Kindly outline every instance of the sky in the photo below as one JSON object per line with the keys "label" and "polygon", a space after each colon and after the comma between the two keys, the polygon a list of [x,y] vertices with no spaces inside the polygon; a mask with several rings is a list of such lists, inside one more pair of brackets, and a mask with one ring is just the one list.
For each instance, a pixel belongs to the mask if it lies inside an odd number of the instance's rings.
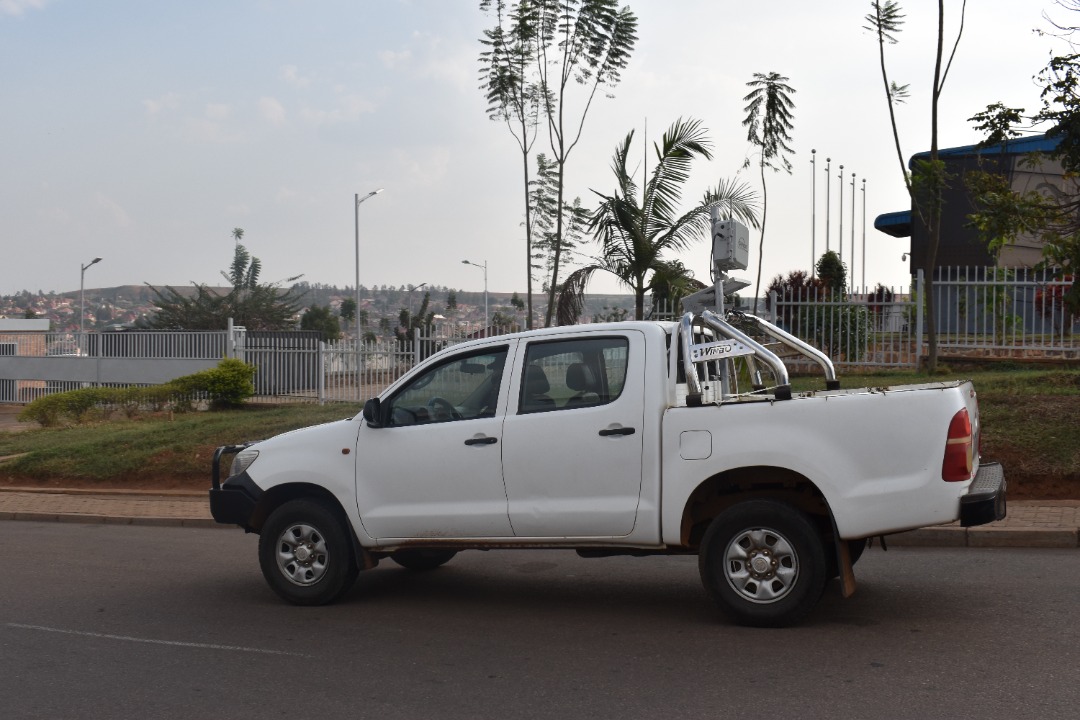
{"label": "sky", "polygon": [[[307,282],[352,287],[356,258],[355,215],[359,217],[360,283],[483,289],[483,270],[460,262],[485,263],[491,292],[526,291],[521,159],[507,126],[489,120],[479,82],[479,37],[493,22],[473,0],[200,0],[170,3],[135,0],[0,0],[0,292],[78,290],[82,264],[104,258],[85,272],[86,288],[147,283],[154,285],[218,284],[233,255],[232,228],[244,228],[243,244],[262,261],[262,280],[273,282],[301,274]],[[636,129],[636,163],[668,126],[680,117],[700,119],[713,141],[713,160],[697,162],[682,199],[687,210],[720,178],[740,177],[761,191],[753,149],[746,141],[744,96],[754,72],[779,72],[796,89],[791,174],[768,172],[768,210],[761,280],[809,266],[826,244],[837,250],[843,221],[843,255],[855,284],[906,286],[908,242],[873,230],[875,216],[909,207],[888,121],[875,37],[863,29],[870,0],[723,2],[716,0],[638,0],[628,3],[639,18],[638,40],[620,84],[595,101],[567,166],[567,195],[593,208],[597,192],[614,190],[610,160],[618,141]],[[996,101],[1033,112],[1040,105],[1035,76],[1062,44],[1033,32],[1048,27],[1042,12],[1069,19],[1051,0],[969,0],[962,39],[940,101],[940,147],[969,145],[981,139],[966,119]],[[911,98],[897,111],[904,159],[929,148],[936,3],[907,1],[899,43],[885,48],[890,77],[910,87]],[[710,249],[706,238],[677,257],[707,283]],[[956,35],[960,2],[946,0],[947,38]],[[623,292],[617,282],[597,274],[591,292]],[[749,269],[732,274],[753,280],[758,270],[756,231]],[[384,188],[354,211],[354,195]],[[827,207],[825,158],[832,158]],[[543,134],[535,149],[551,154]],[[856,174],[853,229],[851,173]],[[845,167],[841,211],[839,167]]]}

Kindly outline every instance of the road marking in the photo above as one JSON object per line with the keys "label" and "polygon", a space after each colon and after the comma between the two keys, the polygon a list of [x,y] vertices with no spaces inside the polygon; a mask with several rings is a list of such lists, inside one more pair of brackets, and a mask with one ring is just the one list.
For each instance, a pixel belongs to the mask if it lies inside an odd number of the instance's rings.
{"label": "road marking", "polygon": [[39,631],[78,636],[166,646],[244,652],[274,655],[310,658],[312,656],[299,653],[239,646],[162,640],[65,629],[15,623],[7,623],[6,626],[10,628]]}

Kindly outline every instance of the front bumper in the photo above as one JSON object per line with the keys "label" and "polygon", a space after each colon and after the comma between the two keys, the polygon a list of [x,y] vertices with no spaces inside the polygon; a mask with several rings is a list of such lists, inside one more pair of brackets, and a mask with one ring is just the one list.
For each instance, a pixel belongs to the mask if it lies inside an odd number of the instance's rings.
{"label": "front bumper", "polygon": [[236,453],[248,446],[244,445],[218,447],[213,457],[212,474],[212,486],[209,492],[210,510],[213,518],[218,523],[239,525],[249,530],[253,530],[252,521],[258,503],[264,492],[245,472],[227,479],[223,484],[220,480],[220,464],[223,455]]}
{"label": "front bumper", "polygon": [[960,500],[960,523],[962,527],[976,526],[1004,519],[1006,515],[1006,491],[1007,485],[1003,468],[998,462],[981,464],[975,478],[967,492]]}
{"label": "front bumper", "polygon": [[249,530],[253,529],[251,521],[263,492],[245,472],[229,479],[218,488],[212,488],[209,493],[211,515],[217,523],[239,525]]}

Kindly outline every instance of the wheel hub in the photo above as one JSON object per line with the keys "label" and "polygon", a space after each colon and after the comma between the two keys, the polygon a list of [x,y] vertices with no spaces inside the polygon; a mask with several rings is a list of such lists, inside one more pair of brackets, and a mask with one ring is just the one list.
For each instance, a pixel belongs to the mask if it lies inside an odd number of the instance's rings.
{"label": "wheel hub", "polygon": [[295,550],[296,559],[300,562],[305,564],[309,563],[312,555],[311,549],[308,546],[300,545]]}
{"label": "wheel hub", "polygon": [[794,548],[788,539],[774,529],[758,527],[745,530],[732,537],[726,550],[725,576],[730,587],[744,599],[756,603],[771,603],[781,599],[791,591],[798,576],[798,561]]}
{"label": "wheel hub", "polygon": [[767,557],[760,555],[755,557],[750,561],[750,565],[753,572],[758,575],[762,575],[766,573],[771,569],[771,565]]}

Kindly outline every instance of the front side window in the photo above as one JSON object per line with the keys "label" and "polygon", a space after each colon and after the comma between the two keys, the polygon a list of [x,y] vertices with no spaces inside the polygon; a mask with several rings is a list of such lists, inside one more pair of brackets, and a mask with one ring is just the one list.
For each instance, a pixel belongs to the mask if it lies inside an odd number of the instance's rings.
{"label": "front side window", "polygon": [[428,370],[417,377],[390,399],[388,417],[390,426],[403,426],[491,417],[495,414],[507,351],[506,346],[478,353],[456,357]]}
{"label": "front side window", "polygon": [[519,413],[523,414],[602,405],[612,402],[619,397],[625,384],[629,343],[625,337],[611,337],[532,343],[528,346],[519,401]]}

